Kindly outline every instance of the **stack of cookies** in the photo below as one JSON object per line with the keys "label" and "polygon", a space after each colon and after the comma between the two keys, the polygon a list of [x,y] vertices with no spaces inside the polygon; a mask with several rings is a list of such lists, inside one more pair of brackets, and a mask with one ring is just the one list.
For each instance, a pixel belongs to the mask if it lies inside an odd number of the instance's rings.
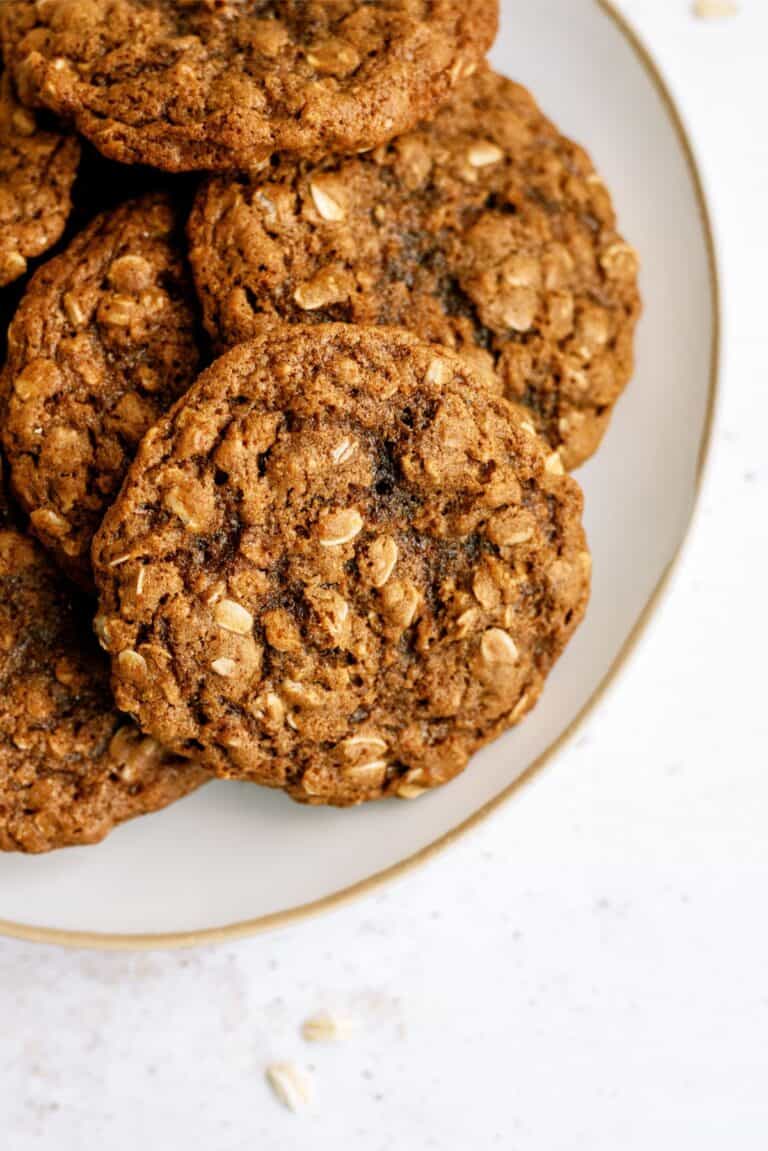
{"label": "stack of cookies", "polygon": [[310,804],[350,805],[385,796],[414,798],[458,775],[478,748],[524,718],[585,612],[591,580],[580,489],[568,473],[596,451],[632,369],[633,333],[639,310],[636,255],[618,234],[609,194],[583,149],[560,135],[523,88],[492,71],[484,59],[497,29],[495,0],[60,0],[1,0],[3,74],[0,83],[0,303],[8,331],[0,387],[0,424],[6,481],[0,509],[0,849],[34,852],[96,841],[126,818],[156,810],[214,777],[253,781]]}

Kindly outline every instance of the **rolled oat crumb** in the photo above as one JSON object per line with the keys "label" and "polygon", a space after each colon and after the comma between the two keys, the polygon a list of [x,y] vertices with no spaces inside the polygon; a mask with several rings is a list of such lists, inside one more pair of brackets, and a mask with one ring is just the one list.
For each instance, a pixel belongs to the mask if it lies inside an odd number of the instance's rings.
{"label": "rolled oat crumb", "polygon": [[308,1077],[291,1063],[276,1063],[268,1066],[265,1073],[267,1081],[278,1099],[286,1108],[297,1113],[311,1101],[311,1089]]}
{"label": "rolled oat crumb", "polygon": [[27,268],[27,261],[18,251],[11,251],[5,254],[2,269],[3,277],[9,282],[23,275]]}
{"label": "rolled oat crumb", "polygon": [[565,470],[563,466],[560,454],[557,451],[550,454],[545,461],[545,467],[547,472],[554,475],[563,475]]}
{"label": "rolled oat crumb", "polygon": [[299,307],[307,311],[313,311],[343,302],[348,299],[353,288],[353,281],[347,271],[332,266],[323,269],[310,281],[300,284],[293,293],[293,298]]}
{"label": "rolled oat crumb", "polygon": [[129,649],[125,649],[118,654],[117,659],[118,666],[123,673],[133,676],[142,677],[146,675],[147,669],[147,665],[145,659],[138,653]]}
{"label": "rolled oat crumb", "polygon": [[398,787],[396,794],[399,798],[406,799],[415,799],[425,794],[428,789],[415,784],[404,783]]}
{"label": "rolled oat crumb", "polygon": [[430,362],[425,379],[428,384],[443,384],[448,382],[452,376],[452,366],[437,356]]}
{"label": "rolled oat crumb", "polygon": [[332,451],[331,456],[334,464],[338,466],[348,463],[356,453],[358,445],[355,440],[345,436]]}
{"label": "rolled oat crumb", "polygon": [[518,648],[511,637],[502,629],[492,628],[485,632],[481,641],[481,649],[483,660],[488,664],[515,664],[519,658]]}
{"label": "rolled oat crumb", "polygon": [[693,11],[694,15],[701,19],[716,19],[732,17],[738,14],[740,10],[740,5],[734,0],[695,0],[693,7]]}
{"label": "rolled oat crumb", "polygon": [[345,778],[350,779],[363,786],[380,787],[385,780],[388,764],[383,758],[366,762],[343,766],[342,773]]}
{"label": "rolled oat crumb", "polygon": [[499,146],[490,141],[479,141],[471,146],[468,152],[468,161],[472,167],[484,167],[491,164],[496,164],[504,158],[504,152]]}
{"label": "rolled oat crumb", "polygon": [[213,614],[217,624],[223,630],[242,635],[250,634],[253,626],[253,615],[241,605],[234,601],[225,598],[215,605]]}
{"label": "rolled oat crumb", "polygon": [[343,220],[346,214],[343,205],[318,183],[314,182],[310,184],[310,191],[316,210],[323,219],[330,222],[337,222]]}
{"label": "rolled oat crumb", "polygon": [[366,754],[387,752],[387,743],[376,734],[370,734],[352,736],[343,741],[340,748],[345,758],[353,761]]}
{"label": "rolled oat crumb", "polygon": [[351,1020],[345,1017],[338,1016],[327,1011],[323,1011],[305,1020],[302,1026],[302,1037],[309,1042],[327,1042],[342,1041],[348,1039],[352,1033],[353,1027]]}
{"label": "rolled oat crumb", "polygon": [[344,545],[352,540],[359,534],[363,527],[363,519],[359,512],[356,508],[350,508],[328,515],[325,519],[322,527],[319,543],[324,547],[330,548]]}
{"label": "rolled oat crumb", "polygon": [[388,536],[382,536],[374,541],[369,550],[369,560],[371,571],[371,581],[374,587],[381,588],[387,583],[397,563],[399,552],[396,542]]}

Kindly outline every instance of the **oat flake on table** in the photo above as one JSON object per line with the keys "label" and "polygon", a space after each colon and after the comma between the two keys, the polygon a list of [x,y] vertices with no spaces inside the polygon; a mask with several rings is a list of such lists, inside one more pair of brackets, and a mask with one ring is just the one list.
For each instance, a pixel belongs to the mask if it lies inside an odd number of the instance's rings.
{"label": "oat flake on table", "polygon": [[693,7],[694,15],[702,19],[715,19],[731,17],[737,15],[740,10],[740,5],[734,0],[695,0]]}
{"label": "oat flake on table", "polygon": [[299,1111],[311,1102],[312,1093],[310,1081],[306,1074],[298,1069],[294,1064],[285,1062],[272,1064],[268,1066],[265,1073],[267,1081],[278,1099],[286,1108],[294,1112]]}
{"label": "oat flake on table", "polygon": [[349,1038],[353,1030],[352,1021],[347,1018],[335,1015],[328,1012],[321,1012],[306,1019],[302,1026],[302,1037],[309,1042],[339,1042]]}

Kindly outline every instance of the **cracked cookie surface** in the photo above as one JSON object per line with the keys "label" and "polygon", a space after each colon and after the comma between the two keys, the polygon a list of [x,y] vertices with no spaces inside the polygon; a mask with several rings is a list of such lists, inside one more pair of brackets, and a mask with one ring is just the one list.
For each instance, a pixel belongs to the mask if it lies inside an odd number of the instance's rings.
{"label": "cracked cookie surface", "polygon": [[119,487],[137,444],[149,426],[192,383],[198,368],[194,308],[177,217],[168,195],[149,195],[96,218],[66,249],[34,274],[9,329],[7,359],[0,386],[4,416],[2,434],[14,491],[39,538],[73,577],[87,587],[90,583],[90,547],[93,533]]}
{"label": "cracked cookie surface", "polygon": [[37,542],[6,525],[0,516],[0,851],[43,852],[62,847],[99,842],[118,823],[162,808],[200,786],[210,777],[198,767],[169,756],[115,709],[109,685],[109,664],[90,632],[90,608],[73,593]]}
{"label": "cracked cookie surface", "polygon": [[45,253],[61,238],[72,207],[71,195],[80,157],[80,145],[74,137],[41,128],[35,114],[17,101],[9,75],[3,72],[0,63],[0,288],[17,280],[27,271],[28,261]]}
{"label": "cracked cookie surface", "polygon": [[586,610],[590,563],[581,522],[581,492],[528,424],[458,356],[393,328],[276,325],[217,360],[144,439],[121,492],[94,541],[94,569],[101,596],[97,630],[113,661],[113,685],[118,703],[166,747],[197,758],[218,774],[283,788],[295,798],[313,803],[351,804],[389,794],[413,797],[461,772],[473,750],[519,720],[535,704],[550,669]]}
{"label": "cracked cookie surface", "polygon": [[260,178],[215,177],[202,188],[189,222],[190,257],[209,332],[222,348],[252,336],[265,314],[293,322],[335,321],[403,325],[423,338],[471,352],[480,370],[496,370],[509,399],[528,405],[539,428],[570,470],[596,451],[616,401],[630,378],[633,364],[633,334],[640,307],[636,255],[618,233],[610,196],[584,150],[558,133],[524,88],[485,69],[463,83],[432,122],[366,155],[311,164],[286,160]]}
{"label": "cracked cookie surface", "polygon": [[497,0],[480,0],[469,7],[458,0],[109,0],[44,0],[8,0],[0,8],[5,49],[24,100],[72,117],[81,133],[107,155],[124,162],[142,162],[170,170],[251,168],[276,150],[319,155],[333,151],[355,151],[382,143],[433,113],[457,81],[480,61],[495,37],[498,14]]}

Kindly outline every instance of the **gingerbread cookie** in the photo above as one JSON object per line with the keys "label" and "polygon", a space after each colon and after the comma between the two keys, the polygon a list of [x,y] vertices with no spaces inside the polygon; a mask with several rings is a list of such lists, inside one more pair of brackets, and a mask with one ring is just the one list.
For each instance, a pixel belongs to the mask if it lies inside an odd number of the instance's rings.
{"label": "gingerbread cookie", "polygon": [[345,321],[366,324],[402,324],[424,338],[471,352],[480,369],[497,371],[507,396],[530,407],[537,426],[571,469],[596,451],[614,404],[632,375],[633,333],[639,310],[636,256],[618,233],[609,194],[583,150],[559,134],[523,88],[486,69],[462,84],[434,121],[376,151],[348,159],[329,158],[314,165],[287,160],[252,182],[232,176],[212,179],[201,192],[189,223],[192,265],[209,332],[224,348],[251,336],[265,314],[293,322]]}
{"label": "gingerbread cookie", "polygon": [[18,103],[8,74],[3,72],[0,63],[0,289],[18,279],[27,271],[28,261],[43,254],[57,242],[63,233],[72,205],[72,187],[76,177],[81,147],[75,138],[55,131],[42,129],[35,114]]}
{"label": "gingerbread cookie", "polygon": [[497,0],[479,0],[470,7],[457,0],[189,0],[44,0],[7,0],[0,15],[6,51],[25,101],[72,117],[80,131],[104,153],[125,163],[143,162],[169,170],[252,168],[276,150],[318,155],[334,151],[353,152],[378,145],[433,113],[459,78],[476,66],[493,40],[497,25]]}
{"label": "gingerbread cookie", "polygon": [[0,516],[0,851],[43,852],[62,847],[99,842],[118,823],[159,809],[189,793],[210,777],[187,761],[173,760],[115,709],[109,687],[109,665],[90,634],[89,605],[80,602],[36,542],[3,524]]}
{"label": "gingerbread cookie", "polygon": [[398,329],[279,325],[221,357],[147,436],[93,544],[94,569],[101,598],[96,630],[112,656],[116,699],[153,736],[175,752],[194,756],[221,776],[251,779],[313,803],[351,804],[393,793],[409,798],[458,774],[474,750],[519,720],[535,704],[549,671],[586,610],[590,565],[581,521],[581,492],[536,435],[463,359]]}
{"label": "gingerbread cookie", "polygon": [[63,252],[38,271],[29,284],[9,331],[8,358],[1,382],[5,417],[2,432],[15,494],[29,516],[33,530],[72,576],[87,586],[90,581],[90,547],[92,535],[119,486],[137,444],[149,426],[192,383],[198,368],[194,310],[176,213],[169,196],[151,195],[96,218]]}

